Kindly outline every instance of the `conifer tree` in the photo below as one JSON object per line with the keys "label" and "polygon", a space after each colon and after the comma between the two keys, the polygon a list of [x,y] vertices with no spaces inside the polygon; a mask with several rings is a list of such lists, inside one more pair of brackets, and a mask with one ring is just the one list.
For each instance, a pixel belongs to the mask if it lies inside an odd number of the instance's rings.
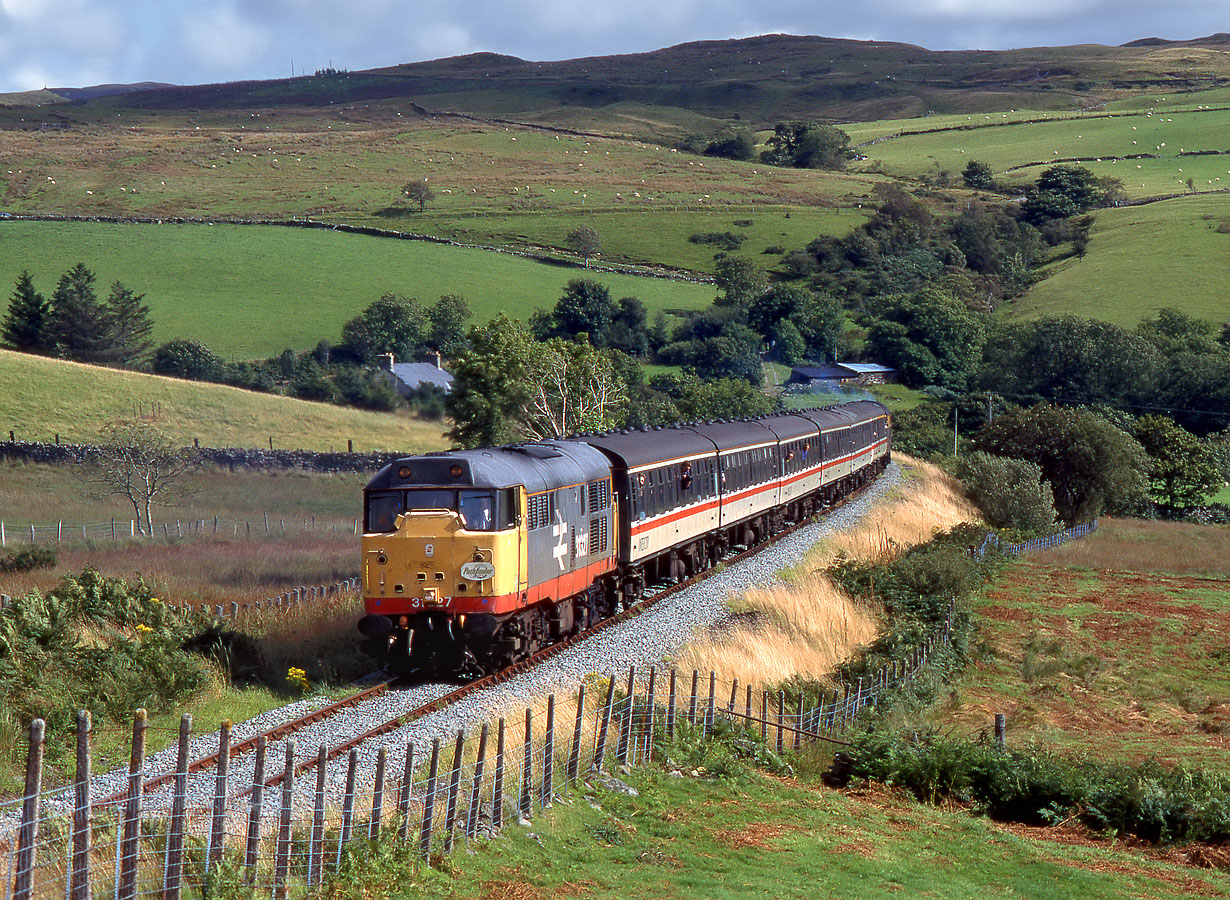
{"label": "conifer tree", "polygon": [[95,275],[82,263],[78,263],[60,278],[51,301],[48,326],[49,349],[66,358],[82,361],[94,361],[104,355],[109,342],[109,319],[107,310],[97,297],[94,288]]}
{"label": "conifer tree", "polygon": [[106,303],[108,347],[104,350],[106,358],[126,366],[148,354],[152,347],[151,335],[153,327],[149,307],[143,303],[145,294],[137,294],[117,281],[112,287]]}
{"label": "conifer tree", "polygon": [[35,289],[29,271],[23,271],[17,281],[2,328],[3,340],[16,349],[29,352],[43,352],[48,348],[47,333],[49,306],[47,299]]}

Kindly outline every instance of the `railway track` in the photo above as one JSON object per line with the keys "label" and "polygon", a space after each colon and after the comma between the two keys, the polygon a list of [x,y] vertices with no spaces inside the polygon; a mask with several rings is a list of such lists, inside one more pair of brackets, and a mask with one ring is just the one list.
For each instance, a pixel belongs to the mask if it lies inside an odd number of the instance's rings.
{"label": "railway track", "polygon": [[[758,544],[727,556],[711,567],[673,585],[656,585],[654,593],[580,633],[543,648],[516,664],[458,687],[328,748],[322,760],[329,763],[374,738],[390,733],[430,714],[444,709],[465,697],[511,680],[600,632],[637,617],[665,598],[701,583],[726,567],[750,557],[857,498],[874,483],[874,479],[821,511],[792,525]],[[253,751],[262,739],[269,742],[288,738],[303,730],[389,692],[396,682],[390,678],[320,708],[232,744],[227,757],[234,758]],[[215,752],[189,761],[188,773],[202,772],[218,764],[221,753]],[[175,780],[177,773],[169,770],[144,781],[145,793],[165,787]],[[294,765],[294,773],[298,775],[316,768],[322,761],[321,754],[312,754]],[[121,803],[127,795],[126,789],[96,801],[100,805]],[[264,778],[261,783],[266,789],[280,785],[285,775],[284,771]],[[240,798],[251,793],[256,785],[248,784],[234,795]]]}

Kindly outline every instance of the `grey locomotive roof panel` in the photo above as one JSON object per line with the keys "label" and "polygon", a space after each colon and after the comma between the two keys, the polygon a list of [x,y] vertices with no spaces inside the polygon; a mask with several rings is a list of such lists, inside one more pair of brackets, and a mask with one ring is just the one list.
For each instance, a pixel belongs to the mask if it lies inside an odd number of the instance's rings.
{"label": "grey locomotive roof panel", "polygon": [[568,442],[583,442],[604,451],[612,458],[629,468],[673,458],[714,452],[713,444],[685,427],[664,426],[656,428],[633,429],[572,438]]}
{"label": "grey locomotive roof panel", "polygon": [[[552,488],[605,478],[609,473],[609,465],[605,456],[593,448],[561,442],[539,443],[513,447],[451,451],[401,459],[382,469],[367,485],[368,489],[380,489],[419,486],[477,486],[508,488],[524,485],[527,491],[533,493]],[[449,473],[453,465],[461,466],[461,475],[454,477]],[[403,478],[398,474],[403,467],[410,470],[410,477]]]}

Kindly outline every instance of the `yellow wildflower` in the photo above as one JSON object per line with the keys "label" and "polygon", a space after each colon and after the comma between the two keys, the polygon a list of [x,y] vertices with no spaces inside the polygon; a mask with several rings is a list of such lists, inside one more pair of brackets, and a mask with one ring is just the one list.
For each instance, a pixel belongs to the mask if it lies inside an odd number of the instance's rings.
{"label": "yellow wildflower", "polygon": [[143,624],[137,624],[135,628],[137,632],[143,634],[150,633],[154,630],[150,626]]}

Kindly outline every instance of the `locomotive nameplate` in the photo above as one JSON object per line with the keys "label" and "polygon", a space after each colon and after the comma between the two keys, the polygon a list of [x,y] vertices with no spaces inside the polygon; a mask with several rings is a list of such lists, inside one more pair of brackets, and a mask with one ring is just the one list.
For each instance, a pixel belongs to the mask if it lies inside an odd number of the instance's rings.
{"label": "locomotive nameplate", "polygon": [[484,581],[492,579],[495,573],[495,568],[493,564],[485,561],[467,562],[461,566],[460,573],[462,578],[473,581]]}

